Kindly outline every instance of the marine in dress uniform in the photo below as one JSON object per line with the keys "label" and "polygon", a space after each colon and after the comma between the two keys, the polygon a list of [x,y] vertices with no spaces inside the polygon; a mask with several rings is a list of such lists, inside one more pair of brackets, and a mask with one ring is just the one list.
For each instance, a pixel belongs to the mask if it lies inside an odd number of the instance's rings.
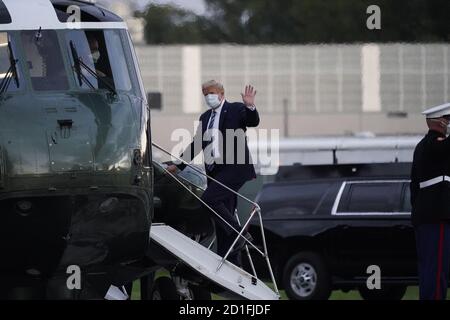
{"label": "marine in dress uniform", "polygon": [[423,113],[426,117],[429,131],[415,148],[411,177],[411,190],[412,220],[415,230],[418,261],[418,266],[420,293],[420,300],[446,300],[450,262],[450,138],[448,138],[450,115],[450,103],[428,109]]}

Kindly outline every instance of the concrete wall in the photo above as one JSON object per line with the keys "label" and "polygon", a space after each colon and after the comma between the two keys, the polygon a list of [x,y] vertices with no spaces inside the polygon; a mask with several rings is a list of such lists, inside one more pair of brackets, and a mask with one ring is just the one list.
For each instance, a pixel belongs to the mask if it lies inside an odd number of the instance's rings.
{"label": "concrete wall", "polygon": [[[422,116],[417,114],[411,115],[404,119],[390,118],[385,114],[378,114],[350,114],[346,115],[336,114],[300,115],[292,115],[288,117],[290,137],[306,137],[327,135],[328,136],[333,135],[337,136],[344,135],[351,135],[352,133],[365,131],[373,133],[377,135],[421,134],[427,131],[425,122]],[[194,134],[194,123],[199,120],[197,115],[174,115],[157,112],[152,112],[152,131],[154,141],[167,148],[171,148],[177,143],[170,140],[171,135],[176,129],[185,128]],[[280,129],[280,137],[284,137],[284,120],[282,115],[276,115],[268,113],[261,113],[261,123],[259,128],[264,129]]]}
{"label": "concrete wall", "polygon": [[[421,112],[427,108],[450,101],[450,52],[448,44],[360,44],[356,45],[242,46],[225,45],[187,46],[137,46],[137,52],[139,57],[146,90],[150,92],[163,92],[163,111],[153,111],[153,133],[155,140],[168,147],[172,146],[170,136],[174,129],[183,128],[193,131],[193,123],[205,109],[200,87],[202,82],[214,78],[225,84],[227,100],[240,101],[240,94],[247,83],[253,84],[258,90],[257,105],[262,117],[261,128],[280,129],[280,136],[297,137],[327,135],[347,135],[370,131],[378,135],[421,134],[426,131]],[[285,120],[289,131],[285,132]]]}

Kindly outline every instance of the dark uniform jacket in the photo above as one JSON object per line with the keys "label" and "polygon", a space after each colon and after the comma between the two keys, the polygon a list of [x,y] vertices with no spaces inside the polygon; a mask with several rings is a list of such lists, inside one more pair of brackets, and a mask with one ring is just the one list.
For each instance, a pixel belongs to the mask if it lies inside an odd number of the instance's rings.
{"label": "dark uniform jacket", "polygon": [[411,186],[412,222],[415,226],[426,224],[435,224],[443,222],[450,221],[450,138],[445,139],[445,136],[435,131],[430,130],[417,146],[415,150],[411,176]]}

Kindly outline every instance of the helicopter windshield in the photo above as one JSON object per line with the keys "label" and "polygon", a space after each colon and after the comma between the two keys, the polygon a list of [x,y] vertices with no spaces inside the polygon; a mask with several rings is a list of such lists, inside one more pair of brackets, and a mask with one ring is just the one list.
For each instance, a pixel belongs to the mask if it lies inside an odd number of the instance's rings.
{"label": "helicopter windshield", "polygon": [[[17,61],[13,52],[11,52],[11,48],[14,52],[13,45],[13,42],[7,32],[0,32],[0,82],[4,87],[4,91],[16,91],[20,84],[19,79],[18,68],[14,65]],[[12,80],[8,78],[16,78],[17,81]],[[6,86],[6,81],[8,83]]]}
{"label": "helicopter windshield", "polygon": [[[96,31],[74,30],[66,33],[67,47],[72,58],[73,67],[78,86],[83,89],[110,89],[128,91],[132,90],[132,84],[120,32],[116,30],[100,30]],[[76,59],[79,59],[84,68],[77,68],[77,63]]]}
{"label": "helicopter windshield", "polygon": [[38,91],[57,90],[68,90],[69,86],[65,67],[56,32],[51,30],[38,31],[22,31],[21,36],[26,58],[26,65],[28,68],[32,83],[33,89]]}

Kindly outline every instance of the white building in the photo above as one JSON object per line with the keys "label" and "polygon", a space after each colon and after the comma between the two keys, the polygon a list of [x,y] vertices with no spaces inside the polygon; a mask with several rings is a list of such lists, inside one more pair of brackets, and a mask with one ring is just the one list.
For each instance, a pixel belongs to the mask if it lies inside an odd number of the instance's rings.
{"label": "white building", "polygon": [[350,135],[360,132],[372,132],[377,135],[422,134],[426,129],[421,110],[450,101],[450,57],[448,44],[358,44],[352,45],[239,46],[228,45],[190,46],[146,46],[137,48],[146,89],[163,93],[163,110],[153,112],[153,133],[155,140],[168,147],[172,145],[169,139],[174,129],[183,128],[194,131],[193,123],[205,109],[200,88],[202,81],[216,79],[224,83],[228,100],[241,101],[240,94],[247,83],[253,84],[258,90],[257,105],[262,117],[261,128],[279,129],[282,138],[287,130],[290,137],[333,135]]}
{"label": "white building", "polygon": [[205,109],[200,88],[202,82],[211,79],[216,79],[224,83],[228,100],[239,101],[241,92],[246,83],[252,83],[258,90],[257,105],[262,117],[261,129],[280,129],[280,136],[296,137],[334,135],[351,135],[361,132],[372,132],[376,135],[399,135],[422,134],[426,129],[420,112],[426,108],[450,101],[450,44],[388,44],[253,46],[221,45],[193,46],[144,46],[144,21],[133,17],[134,3],[111,0],[98,0],[125,19],[136,44],[146,90],[150,92],[161,92],[163,96],[163,111],[153,111],[153,131],[155,140],[168,147],[173,145],[170,141],[170,135],[175,129],[184,128],[194,131],[193,123]]}

